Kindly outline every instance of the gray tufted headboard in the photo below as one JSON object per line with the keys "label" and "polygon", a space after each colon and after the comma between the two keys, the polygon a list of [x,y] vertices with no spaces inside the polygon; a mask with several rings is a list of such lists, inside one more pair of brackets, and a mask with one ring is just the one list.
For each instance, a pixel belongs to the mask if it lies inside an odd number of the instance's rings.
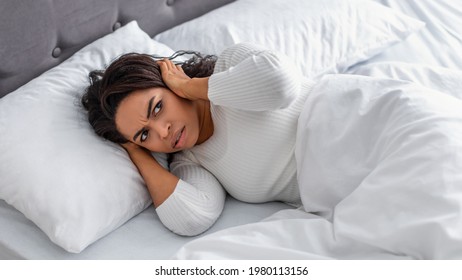
{"label": "gray tufted headboard", "polygon": [[109,33],[132,20],[137,20],[141,28],[148,33],[151,37],[160,32],[210,11],[234,0],[0,0],[0,98],[36,77],[45,71],[55,66],[89,43]]}

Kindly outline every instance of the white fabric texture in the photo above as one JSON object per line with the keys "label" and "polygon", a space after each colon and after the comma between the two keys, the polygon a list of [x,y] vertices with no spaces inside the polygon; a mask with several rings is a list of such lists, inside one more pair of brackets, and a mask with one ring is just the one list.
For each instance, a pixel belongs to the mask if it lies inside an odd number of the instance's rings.
{"label": "white fabric texture", "polygon": [[[305,207],[297,210],[284,210],[263,222],[228,229],[194,241],[183,247],[174,257],[181,259],[219,259],[290,258],[317,259],[330,258],[341,259],[462,259],[462,172],[462,101],[448,92],[442,92],[417,84],[418,78],[412,83],[405,81],[371,77],[347,75],[327,75],[313,88],[300,117],[296,154],[301,196]],[[433,79],[444,81],[452,78],[446,76],[449,72],[433,70]],[[453,88],[453,92],[461,92],[462,88]],[[228,250],[217,250],[217,244]],[[417,67],[413,72],[425,71]],[[317,216],[304,211],[317,212]]]}
{"label": "white fabric texture", "polygon": [[313,90],[300,117],[296,152],[300,189],[305,210],[309,212],[317,212],[333,222],[337,234],[354,237],[362,242],[379,247],[394,253],[419,258],[460,258],[462,235],[461,211],[462,203],[462,130],[462,101],[452,96],[404,81],[346,75],[342,76],[326,76]]}
{"label": "white fabric texture", "polygon": [[462,99],[462,87],[461,70],[457,70],[444,67],[432,66],[425,64],[419,64],[404,62],[390,61],[392,62],[375,62],[355,67],[350,73],[353,74],[368,76],[403,80],[417,83],[423,86],[449,94],[459,99]]}
{"label": "white fabric texture", "polygon": [[[4,201],[0,199],[0,248],[0,259],[20,259],[47,260],[51,259],[68,260],[81,260],[85,259],[96,260],[111,260],[115,259],[126,260],[167,260],[186,243],[200,237],[184,237],[173,233],[163,226],[156,213],[153,204],[123,225],[92,244],[77,254],[67,252],[51,242],[47,236],[42,231],[23,215]],[[251,204],[238,201],[228,196],[226,200],[225,207],[220,218],[207,232],[206,234],[230,227],[257,222],[281,210],[292,208],[288,205],[277,202],[273,202],[262,204]]]}
{"label": "white fabric texture", "polygon": [[[79,252],[93,242],[115,229],[150,205],[151,199],[137,170],[122,147],[104,140],[96,135],[87,120],[87,114],[80,104],[80,99],[88,82],[88,72],[97,69],[103,69],[116,57],[127,52],[157,53],[161,55],[171,55],[172,51],[164,45],[153,41],[134,21],[85,47],[60,65],[48,71],[15,91],[0,99],[0,171],[0,197],[20,211],[46,233],[51,240],[69,252]],[[166,166],[166,156],[157,155],[160,162]]]}
{"label": "white fabric texture", "polygon": [[410,35],[405,41],[386,50],[376,57],[372,58],[370,62],[385,61],[399,61],[403,62],[424,64],[439,67],[444,67],[453,69],[462,70],[462,57],[459,50],[462,49],[462,0],[443,1],[425,0],[413,1],[391,0],[374,0],[402,13],[425,22],[425,27],[418,32]]}
{"label": "white fabric texture", "polygon": [[279,212],[260,222],[231,228],[211,234],[206,237],[190,242],[177,251],[172,259],[204,259],[208,260],[225,259],[249,259],[253,260],[284,259],[316,260],[337,259],[401,259],[410,259],[410,257],[393,255],[388,252],[347,237],[337,237],[332,223],[327,220],[313,214],[296,209],[279,210]]}
{"label": "white fabric texture", "polygon": [[251,44],[243,43],[228,48],[219,56],[214,73],[209,80],[209,96],[214,127],[214,135],[202,144],[174,156],[170,167],[172,172],[182,179],[171,196],[157,208],[159,216],[166,226],[175,232],[185,235],[195,235],[209,228],[220,214],[224,199],[223,188],[236,199],[247,202],[258,203],[273,201],[280,201],[298,204],[300,200],[296,179],[296,166],[294,154],[297,120],[312,82],[302,78],[299,72],[284,56]]}
{"label": "white fabric texture", "polygon": [[196,50],[208,54],[219,54],[228,47],[237,43],[246,42],[258,44],[277,51],[286,54],[305,76],[312,78],[325,73],[335,73],[344,72],[349,66],[368,59],[384,50],[393,44],[404,40],[407,36],[423,27],[423,23],[410,17],[371,1],[357,0],[344,1],[340,0],[239,0],[157,35],[154,38],[176,50]]}

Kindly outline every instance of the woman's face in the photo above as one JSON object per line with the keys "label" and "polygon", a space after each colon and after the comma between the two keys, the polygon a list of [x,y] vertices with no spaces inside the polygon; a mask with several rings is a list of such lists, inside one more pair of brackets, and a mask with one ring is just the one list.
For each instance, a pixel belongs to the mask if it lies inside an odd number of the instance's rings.
{"label": "woman's face", "polygon": [[126,139],[147,149],[154,152],[159,152],[170,153],[193,147],[197,142],[200,132],[200,128],[198,112],[193,102],[179,97],[172,92],[167,88],[156,87],[147,89],[134,91],[121,101],[115,115],[115,121],[117,129]]}

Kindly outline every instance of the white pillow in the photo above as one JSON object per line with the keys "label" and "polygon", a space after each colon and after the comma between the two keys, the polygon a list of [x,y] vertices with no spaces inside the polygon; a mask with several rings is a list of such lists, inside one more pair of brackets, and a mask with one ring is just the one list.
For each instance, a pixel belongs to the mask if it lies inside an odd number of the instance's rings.
{"label": "white pillow", "polygon": [[399,13],[377,3],[368,1],[320,0],[239,0],[157,35],[153,38],[166,44],[175,50],[195,50],[208,54],[214,54],[218,55],[228,46],[241,42],[252,42],[278,51],[290,56],[300,68],[303,74],[309,77],[314,77],[321,74],[342,72],[355,63],[365,60],[379,53],[391,45],[404,39],[410,34],[425,25],[421,22]]}
{"label": "white pillow", "polygon": [[[115,57],[128,52],[155,53],[162,55],[171,55],[172,50],[164,45],[153,41],[148,35],[139,28],[137,22],[132,22],[85,47],[60,65],[48,71],[0,100],[0,197],[20,211],[46,233],[51,240],[69,252],[79,252],[93,242],[115,229],[150,205],[151,199],[137,170],[121,147],[97,136],[87,121],[87,113],[80,104],[80,99],[88,82],[88,72],[95,69],[104,69]],[[165,156],[158,157],[166,167]]]}

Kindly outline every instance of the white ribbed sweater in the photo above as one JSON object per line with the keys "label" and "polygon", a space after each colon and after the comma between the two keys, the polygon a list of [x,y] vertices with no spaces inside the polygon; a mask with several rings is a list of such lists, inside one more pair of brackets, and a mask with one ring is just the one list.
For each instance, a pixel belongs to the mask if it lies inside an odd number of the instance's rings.
{"label": "white ribbed sweater", "polygon": [[196,235],[208,229],[220,215],[225,202],[225,190],[238,200],[257,203],[271,201],[280,201],[298,204],[300,200],[296,178],[296,165],[294,152],[297,121],[302,107],[311,87],[309,80],[302,80],[301,75],[286,57],[259,48],[249,44],[238,44],[227,49],[219,56],[213,74],[209,79],[208,97],[211,103],[211,110],[214,127],[214,135],[205,142],[190,149],[174,155],[170,168],[171,172],[181,178],[174,191],[156,210],[162,222],[171,230],[182,235]]}

